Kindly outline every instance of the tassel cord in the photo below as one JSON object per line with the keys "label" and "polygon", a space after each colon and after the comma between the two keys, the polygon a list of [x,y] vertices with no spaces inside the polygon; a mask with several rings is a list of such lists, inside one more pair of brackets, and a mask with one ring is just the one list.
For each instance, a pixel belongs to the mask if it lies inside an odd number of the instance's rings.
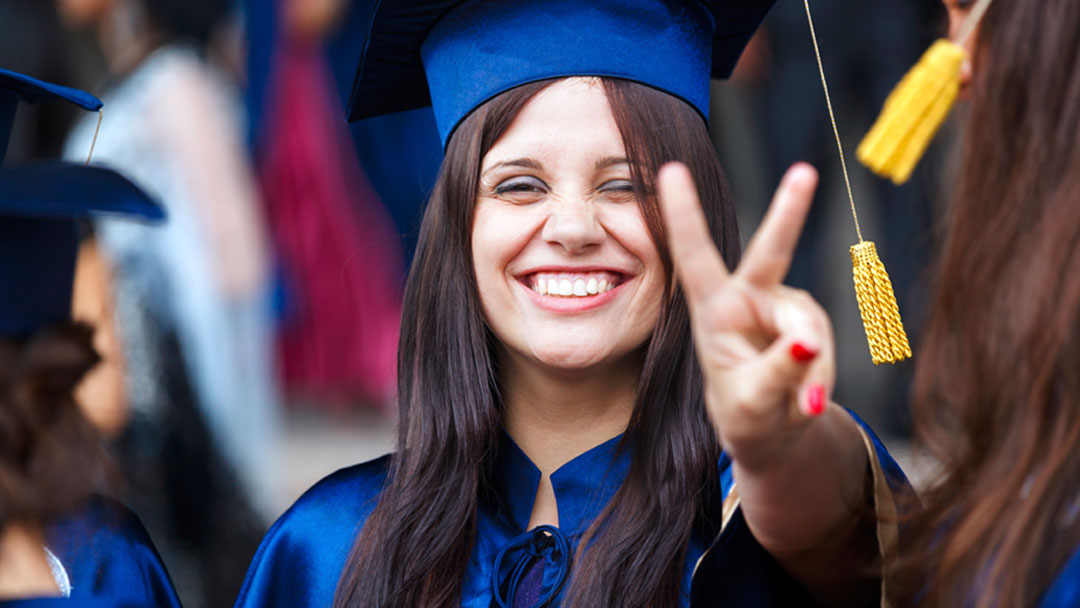
{"label": "tassel cord", "polygon": [[976,4],[974,5],[959,32],[955,43],[962,47],[966,43],[968,39],[975,31],[979,23],[990,5],[992,0],[977,0]]}
{"label": "tassel cord", "polygon": [[[837,146],[842,170],[856,232],[860,244],[864,242],[860,227],[842,145],[825,76],[815,29],[808,0],[803,0],[809,25],[813,46],[826,101],[829,116]],[[979,0],[985,2],[989,0]]]}
{"label": "tassel cord", "polygon": [[98,110],[98,118],[93,136],[85,165],[87,166],[90,164],[102,122],[103,114],[103,110]]}

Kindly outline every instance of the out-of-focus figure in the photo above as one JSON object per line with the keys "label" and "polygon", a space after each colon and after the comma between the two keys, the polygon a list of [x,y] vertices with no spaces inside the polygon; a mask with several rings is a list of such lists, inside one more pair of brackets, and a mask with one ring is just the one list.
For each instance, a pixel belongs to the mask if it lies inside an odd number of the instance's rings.
{"label": "out-of-focus figure", "polygon": [[[133,503],[162,540],[162,551],[175,575],[186,606],[223,605],[234,597],[243,574],[243,564],[254,550],[264,521],[274,508],[279,402],[273,359],[269,253],[255,183],[242,140],[243,120],[234,86],[205,57],[204,48],[230,6],[226,0],[60,0],[61,14],[70,25],[95,27],[110,70],[103,95],[108,108],[97,139],[94,160],[117,169],[158,198],[171,216],[167,227],[156,231],[106,220],[94,223],[95,241],[84,249],[84,286],[100,286],[82,291],[81,310],[113,334],[113,360],[123,374],[122,391],[111,390],[106,378],[86,388],[88,405],[109,430],[122,431],[115,440]],[[68,142],[67,153],[72,159],[84,154],[94,137],[96,122],[88,120],[77,125]]]}
{"label": "out-of-focus figure", "polygon": [[253,72],[249,103],[254,105],[253,145],[259,178],[277,252],[284,297],[284,310],[278,342],[283,384],[292,401],[338,407],[358,402],[388,407],[394,395],[396,352],[401,302],[402,255],[396,228],[365,176],[351,142],[324,49],[324,39],[346,7],[345,0],[280,0],[249,4],[250,68]]}
{"label": "out-of-focus figure", "polygon": [[[179,606],[177,597],[154,546],[137,518],[121,504],[95,494],[107,488],[109,477],[100,434],[81,414],[73,394],[79,382],[99,361],[92,328],[72,321],[70,311],[78,241],[77,219],[96,213],[153,220],[163,219],[163,211],[132,183],[110,170],[53,162],[0,167],[0,317],[0,606]],[[8,70],[0,70],[0,164],[4,157],[19,101],[50,103],[61,99],[89,111],[101,110],[101,101],[82,91],[50,84]]]}

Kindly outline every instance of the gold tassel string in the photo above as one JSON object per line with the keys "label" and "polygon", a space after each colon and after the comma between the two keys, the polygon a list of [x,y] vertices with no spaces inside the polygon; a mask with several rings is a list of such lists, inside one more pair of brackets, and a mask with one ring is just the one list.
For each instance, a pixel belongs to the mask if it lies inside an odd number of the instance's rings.
{"label": "gold tassel string", "polygon": [[907,181],[931,141],[943,123],[956,99],[960,85],[960,72],[966,56],[963,46],[988,8],[991,0],[978,0],[965,22],[956,43],[943,39],[936,41],[913,68],[908,72],[887,99],[880,116],[857,149],[857,158],[874,173],[889,178],[899,186]]}
{"label": "gold tassel string", "polygon": [[84,165],[87,166],[90,164],[102,122],[103,114],[103,110],[98,110],[98,118],[86,161]]}
{"label": "gold tassel string", "polygon": [[855,291],[873,362],[877,364],[897,362],[913,356],[901,319],[892,286],[884,266],[878,256],[873,242],[863,240],[855,206],[842,145],[831,102],[808,0],[804,0],[812,41],[825,96],[829,116],[838,148],[841,165],[859,243],[850,248],[853,265]]}

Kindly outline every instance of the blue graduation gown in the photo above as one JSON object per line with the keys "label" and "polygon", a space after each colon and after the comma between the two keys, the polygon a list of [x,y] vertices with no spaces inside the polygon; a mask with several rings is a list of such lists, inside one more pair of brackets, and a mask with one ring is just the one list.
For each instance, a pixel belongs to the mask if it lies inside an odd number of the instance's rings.
{"label": "blue graduation gown", "polygon": [[1080,605],[1080,547],[1065,565],[1053,584],[1045,592],[1039,606],[1041,608],[1074,608]]}
{"label": "blue graduation gown", "polygon": [[[559,528],[526,532],[541,473],[504,432],[493,482],[496,499],[478,506],[477,535],[462,586],[462,607],[490,608],[497,591],[506,602],[529,558],[530,547],[546,559],[541,594],[555,590],[552,606],[561,604],[568,572],[563,567],[575,551],[580,538],[615,493],[628,471],[630,455],[616,449],[619,437],[602,444],[568,462],[551,475],[558,508]],[[311,488],[274,524],[258,549],[237,601],[236,607],[278,607],[329,606],[356,535],[374,507],[386,477],[389,456],[335,472]],[[725,454],[719,462],[724,524],[717,537],[694,533],[687,549],[680,605],[783,606],[812,604],[801,588],[754,539],[740,513],[730,460]],[[875,491],[907,485],[907,481],[881,443],[867,430],[864,435],[874,473]]]}
{"label": "blue graduation gown", "polygon": [[179,607],[180,603],[164,566],[146,531],[134,513],[114,500],[103,497],[96,497],[77,512],[45,527],[46,546],[57,557],[67,574],[71,584],[71,595],[69,599],[31,600],[26,606],[47,605],[52,601],[58,606],[127,606],[164,608]]}

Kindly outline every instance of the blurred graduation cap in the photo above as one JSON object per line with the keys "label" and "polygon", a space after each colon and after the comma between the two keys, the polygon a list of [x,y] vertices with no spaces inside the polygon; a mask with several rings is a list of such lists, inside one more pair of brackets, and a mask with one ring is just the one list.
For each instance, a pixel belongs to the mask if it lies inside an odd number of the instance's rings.
{"label": "blurred graduation cap", "polygon": [[105,215],[123,216],[155,221],[165,219],[164,211],[133,183],[117,173],[107,169],[53,161],[31,163],[18,166],[5,166],[3,160],[19,102],[36,103],[53,100],[66,101],[89,111],[100,111],[103,102],[86,92],[45,82],[0,68],[0,338],[21,337],[41,326],[70,318],[72,289],[78,243],[77,219]]}
{"label": "blurred graduation cap", "polygon": [[383,0],[372,3],[365,31],[359,33],[365,40],[352,92],[349,110],[349,121],[432,105],[443,146],[462,119],[487,100],[518,85],[549,78],[572,76],[596,76],[621,78],[645,84],[681,98],[707,118],[711,78],[728,78],[747,43],[776,0]]}

